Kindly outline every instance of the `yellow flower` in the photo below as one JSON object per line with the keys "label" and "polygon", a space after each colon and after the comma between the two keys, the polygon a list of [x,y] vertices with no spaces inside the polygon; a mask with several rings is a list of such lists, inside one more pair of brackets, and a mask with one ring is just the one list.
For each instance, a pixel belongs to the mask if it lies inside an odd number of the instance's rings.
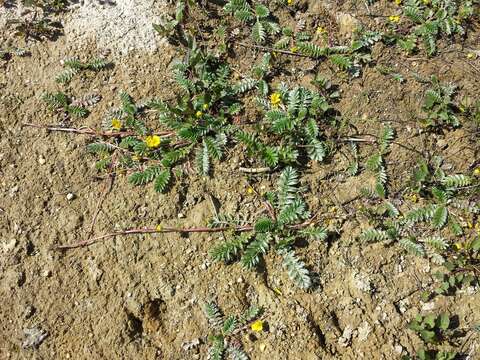
{"label": "yellow flower", "polygon": [[161,142],[161,138],[157,135],[150,135],[145,138],[145,142],[148,148],[158,148]]}
{"label": "yellow flower", "polygon": [[122,124],[120,120],[116,118],[113,118],[111,121],[111,126],[113,129],[118,131],[119,130],[122,128]]}
{"label": "yellow flower", "polygon": [[389,21],[394,22],[392,23],[396,23],[400,21],[400,16],[396,15],[392,15],[388,17]]}
{"label": "yellow flower", "polygon": [[293,0],[287,0],[287,4],[290,5],[294,4],[293,3]]}
{"label": "yellow flower", "polygon": [[326,31],[322,26],[318,26],[316,30],[317,35],[318,34],[322,34],[327,32]]}
{"label": "yellow flower", "polygon": [[474,59],[476,57],[475,53],[469,53],[465,56],[469,59]]}
{"label": "yellow flower", "polygon": [[209,106],[208,104],[203,104],[202,107],[204,110],[207,110]]}
{"label": "yellow flower", "polygon": [[274,92],[276,93],[272,93],[270,97],[270,101],[271,105],[276,106],[281,103],[281,97],[280,93]]}
{"label": "yellow flower", "polygon": [[293,47],[289,50],[293,53],[297,53],[298,52],[298,48],[295,46]]}
{"label": "yellow flower", "polygon": [[478,167],[474,169],[473,174],[476,176],[480,176],[480,167]]}
{"label": "yellow flower", "polygon": [[422,1],[424,5],[428,5],[430,2],[430,0],[422,0]]}
{"label": "yellow flower", "polygon": [[163,226],[160,224],[158,224],[155,229],[157,230],[155,231],[161,232],[163,230]]}
{"label": "yellow flower", "polygon": [[464,246],[461,242],[457,242],[454,244],[454,248],[458,251],[462,250],[464,247]]}
{"label": "yellow flower", "polygon": [[246,191],[248,195],[250,195],[254,194],[254,190],[253,188],[249,186]]}
{"label": "yellow flower", "polygon": [[260,332],[263,331],[263,322],[262,320],[258,320],[251,324],[251,329],[256,332]]}
{"label": "yellow flower", "polygon": [[402,3],[402,0],[395,0],[395,2],[398,6],[399,5]]}
{"label": "yellow flower", "polygon": [[196,117],[199,118],[204,114],[200,111],[197,111],[195,114]]}

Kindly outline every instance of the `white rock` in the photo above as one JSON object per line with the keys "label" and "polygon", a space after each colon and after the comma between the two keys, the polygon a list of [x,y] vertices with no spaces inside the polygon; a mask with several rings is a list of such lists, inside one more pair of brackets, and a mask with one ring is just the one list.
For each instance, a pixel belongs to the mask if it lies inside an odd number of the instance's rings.
{"label": "white rock", "polygon": [[74,199],[75,197],[76,196],[72,193],[68,193],[66,197],[67,200],[70,201]]}

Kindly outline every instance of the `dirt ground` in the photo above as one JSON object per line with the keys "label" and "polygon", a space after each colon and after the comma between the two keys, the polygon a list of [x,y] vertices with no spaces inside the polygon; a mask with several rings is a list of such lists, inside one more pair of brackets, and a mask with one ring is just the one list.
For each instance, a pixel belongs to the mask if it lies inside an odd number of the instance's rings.
{"label": "dirt ground", "polygon": [[[142,46],[140,41],[152,41],[148,36],[131,36],[131,49],[110,45],[71,26],[86,26],[75,14],[86,15],[80,6],[63,17],[66,33],[55,41],[27,42],[31,55],[0,62],[0,359],[206,359],[208,327],[201,304],[215,298],[226,314],[237,314],[254,303],[264,307],[268,331],[242,338],[245,349],[252,359],[397,359],[419,347],[420,340],[406,325],[418,313],[443,311],[458,316],[459,330],[468,334],[459,340],[458,348],[471,360],[480,359],[480,334],[468,331],[480,321],[480,289],[467,288],[450,297],[438,296],[424,304],[420,292],[433,287],[435,266],[427,260],[406,254],[392,244],[365,244],[356,239],[365,220],[360,210],[366,200],[356,198],[366,176],[346,177],[337,172],[348,164],[340,152],[325,164],[314,164],[305,170],[302,180],[310,192],[308,203],[313,208],[325,207],[324,222],[335,235],[324,242],[308,242],[299,252],[316,275],[317,286],[307,293],[294,287],[282,270],[280,260],[269,254],[260,272],[245,272],[238,263],[227,265],[212,262],[207,253],[221,235],[192,234],[185,237],[177,234],[120,236],[89,247],[60,252],[50,247],[74,242],[114,230],[162,224],[185,226],[203,225],[213,214],[210,195],[217,199],[225,211],[252,215],[260,205],[259,199],[246,193],[247,186],[270,188],[276,182],[277,174],[246,176],[237,170],[244,159],[239,149],[232,149],[229,160],[215,165],[214,177],[204,179],[194,174],[182,176],[167,194],[157,194],[151,186],[134,188],[124,176],[117,176],[112,184],[98,176],[93,157],[85,152],[89,137],[47,131],[21,126],[25,123],[58,124],[62,119],[48,111],[40,98],[43,92],[60,89],[54,79],[66,57],[86,58],[107,53],[115,68],[76,77],[65,90],[76,95],[101,94],[102,99],[86,120],[77,120],[69,125],[98,127],[106,111],[119,102],[118,93],[124,89],[136,99],[173,97],[169,67],[175,56],[175,48],[155,35],[155,45]],[[475,23],[461,44],[446,44],[438,56],[407,58],[399,50],[378,43],[374,48],[374,62],[366,67],[359,79],[340,78],[326,62],[319,70],[341,89],[341,100],[333,106],[362,133],[378,133],[379,123],[391,123],[397,132],[397,142],[429,153],[442,154],[454,172],[469,172],[479,157],[478,136],[467,127],[430,136],[420,131],[415,121],[421,114],[422,95],[429,86],[415,80],[416,74],[424,79],[436,73],[442,81],[458,84],[461,94],[477,97],[480,92],[480,59],[467,60],[466,52],[479,49],[480,27]],[[313,18],[329,15],[340,29],[347,26],[337,19],[340,12],[366,22],[372,19],[359,16],[366,11],[348,3],[331,5],[318,1],[305,1],[305,14]],[[388,171],[397,173],[397,180],[407,180],[417,159],[414,153],[394,143],[395,155],[388,155]],[[315,74],[305,71],[307,60],[285,57],[285,65],[291,72],[283,81],[308,84]],[[239,72],[244,71],[263,54],[252,49],[233,47],[240,60]],[[152,21],[167,6],[156,1],[144,1],[143,24],[151,20],[144,13],[152,12]],[[380,65],[392,67],[407,80],[402,84],[377,71]],[[36,331],[46,335],[38,346],[28,346],[29,334]],[[3,22],[0,38],[4,43],[15,41]],[[391,3],[375,3],[373,10],[387,14]],[[198,338],[201,345],[185,351],[185,344]],[[367,155],[372,148],[362,145],[360,154]],[[335,214],[326,210],[336,206]]]}

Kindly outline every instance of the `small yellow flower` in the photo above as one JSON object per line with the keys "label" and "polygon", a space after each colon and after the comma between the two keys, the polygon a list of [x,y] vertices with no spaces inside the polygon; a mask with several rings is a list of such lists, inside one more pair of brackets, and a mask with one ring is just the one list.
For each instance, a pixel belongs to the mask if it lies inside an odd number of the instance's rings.
{"label": "small yellow flower", "polygon": [[155,229],[157,230],[155,231],[161,232],[163,230],[163,226],[160,224],[158,224]]}
{"label": "small yellow flower", "polygon": [[326,33],[325,27],[324,29],[322,26],[318,26],[316,30],[316,34],[321,34]]}
{"label": "small yellow flower", "polygon": [[464,246],[461,242],[457,242],[454,244],[454,248],[458,251],[462,250],[464,247]]}
{"label": "small yellow flower", "polygon": [[274,92],[276,93],[272,93],[270,97],[270,101],[271,105],[276,106],[281,103],[281,97],[280,93]]}
{"label": "small yellow flower", "polygon": [[404,198],[410,200],[411,202],[416,203],[418,201],[418,197],[415,193],[411,193],[413,194],[404,195]]}
{"label": "small yellow flower", "polygon": [[260,332],[263,331],[263,325],[264,325],[262,320],[258,320],[251,324],[251,329],[256,332]]}
{"label": "small yellow flower", "polygon": [[287,3],[289,6],[293,4],[294,1],[292,0],[287,0]]}
{"label": "small yellow flower", "polygon": [[465,56],[469,59],[474,59],[476,57],[475,53],[469,53]]}
{"label": "small yellow flower", "polygon": [[254,190],[253,188],[249,186],[246,191],[248,195],[250,195],[254,194]]}
{"label": "small yellow flower", "polygon": [[200,111],[197,111],[195,114],[196,117],[199,118],[204,114]]}
{"label": "small yellow flower", "polygon": [[393,22],[391,23],[396,23],[400,21],[400,16],[398,15],[392,15],[388,17],[389,21]]}
{"label": "small yellow flower", "polygon": [[148,148],[158,148],[161,142],[161,138],[157,135],[150,135],[145,138],[145,142]]}
{"label": "small yellow flower", "polygon": [[430,2],[430,0],[422,0],[422,1],[424,5],[428,5]]}
{"label": "small yellow flower", "polygon": [[293,53],[297,53],[298,51],[298,47],[295,46],[293,47],[289,50]]}
{"label": "small yellow flower", "polygon": [[111,121],[111,126],[113,129],[118,131],[119,130],[122,128],[122,124],[120,120],[116,118],[113,118]]}
{"label": "small yellow flower", "polygon": [[474,169],[473,174],[476,176],[480,176],[480,167],[478,167]]}
{"label": "small yellow flower", "polygon": [[395,0],[395,2],[398,6],[399,5],[402,3],[402,0]]}
{"label": "small yellow flower", "polygon": [[203,110],[207,110],[209,106],[208,104],[203,104],[202,106]]}

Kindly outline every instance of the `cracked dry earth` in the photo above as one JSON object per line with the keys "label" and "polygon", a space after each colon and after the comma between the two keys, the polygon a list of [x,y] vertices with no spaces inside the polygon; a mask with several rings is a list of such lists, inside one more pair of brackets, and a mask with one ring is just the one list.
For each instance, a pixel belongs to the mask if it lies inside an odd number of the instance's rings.
{"label": "cracked dry earth", "polygon": [[[396,247],[383,244],[362,244],[357,241],[361,220],[347,221],[363,203],[355,198],[365,178],[328,177],[337,164],[315,165],[307,169],[302,180],[312,192],[311,206],[346,203],[332,229],[341,234],[324,242],[310,242],[301,249],[301,254],[317,276],[315,289],[307,293],[296,289],[284,274],[279,259],[269,255],[259,272],[245,272],[238,263],[227,266],[209,261],[208,251],[219,235],[192,234],[187,236],[172,234],[116,237],[90,247],[61,252],[52,250],[53,246],[77,241],[113,230],[162,224],[189,226],[203,224],[214,214],[210,197],[216,198],[225,212],[254,213],[261,205],[259,199],[246,195],[247,180],[237,171],[239,155],[234,152],[231,160],[216,166],[214,177],[205,179],[193,175],[177,182],[168,194],[156,194],[152,187],[133,188],[121,175],[111,184],[97,176],[92,157],[84,151],[89,138],[22,127],[23,122],[50,124],[58,122],[40,100],[41,93],[58,89],[53,77],[61,70],[61,61],[68,57],[110,54],[115,69],[74,79],[68,89],[77,94],[99,93],[103,97],[87,119],[71,125],[98,126],[104,113],[118,102],[118,91],[127,90],[135,99],[170,96],[171,81],[167,69],[174,57],[175,50],[163,40],[142,32],[167,5],[158,1],[130,1],[121,3],[122,17],[140,5],[144,14],[141,33],[124,33],[108,26],[104,38],[88,29],[90,12],[80,5],[64,18],[65,35],[56,41],[28,44],[32,55],[0,64],[0,359],[206,359],[208,326],[202,311],[202,303],[215,298],[226,314],[237,314],[254,303],[264,307],[268,331],[247,334],[242,340],[246,351],[252,359],[395,359],[421,345],[418,337],[406,329],[407,324],[418,312],[454,311],[461,328],[466,329],[480,322],[480,294],[476,288],[466,289],[451,297],[438,297],[427,303],[420,302],[420,292],[434,282],[432,275],[434,270],[428,260],[404,254]],[[366,69],[361,79],[341,85],[343,96],[338,106],[344,116],[359,117],[359,127],[370,129],[377,125],[364,119],[382,117],[393,122],[401,141],[409,142],[409,134],[399,118],[420,107],[415,83],[407,84],[407,95],[398,96],[399,84],[386,81],[375,69]],[[433,142],[412,141],[415,146],[447,146],[445,154],[452,167],[461,173],[478,157],[478,147],[467,142],[462,130],[438,135]],[[457,71],[443,72],[444,79],[458,83],[468,93],[479,94],[478,74],[467,66]],[[445,60],[459,65],[460,59],[448,54],[443,58],[417,64],[415,70],[425,76],[443,71]],[[395,159],[391,159],[394,169],[405,175],[413,163],[409,153],[399,148]],[[480,358],[480,337],[465,337],[461,346],[472,360]],[[250,178],[260,188],[269,188],[276,182],[276,174]],[[95,21],[111,17],[112,8],[102,8]],[[107,42],[108,36],[123,38],[123,44]],[[381,61],[391,61],[396,55],[386,52]],[[199,346],[186,346],[196,339]],[[308,75],[300,81],[308,84]],[[3,32],[2,41],[9,37]]]}

